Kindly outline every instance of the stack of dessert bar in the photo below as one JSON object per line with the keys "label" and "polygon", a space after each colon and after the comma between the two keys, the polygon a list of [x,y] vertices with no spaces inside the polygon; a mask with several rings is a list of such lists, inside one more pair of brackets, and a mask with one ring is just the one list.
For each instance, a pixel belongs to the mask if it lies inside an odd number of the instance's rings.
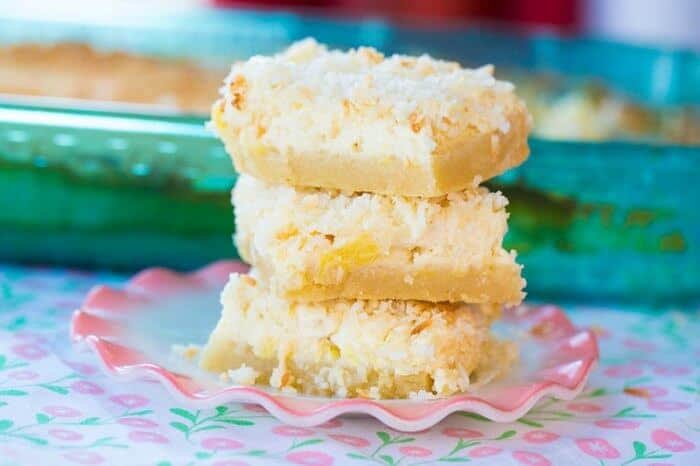
{"label": "stack of dessert bar", "polygon": [[502,241],[507,229],[506,197],[478,184],[526,160],[530,116],[510,84],[494,79],[491,67],[464,70],[459,64],[425,57],[385,56],[371,48],[332,52],[309,38],[272,57],[257,56],[234,65],[212,110],[212,126],[223,141],[241,175],[233,192],[236,223],[235,241],[242,258],[253,266],[248,275],[233,274],[222,295],[223,314],[203,352],[201,365],[239,384],[267,384],[286,391],[322,395],[391,398],[443,396],[469,390],[503,373],[515,357],[514,347],[491,336],[490,327],[504,305],[520,303],[525,283],[513,252],[503,250]]}

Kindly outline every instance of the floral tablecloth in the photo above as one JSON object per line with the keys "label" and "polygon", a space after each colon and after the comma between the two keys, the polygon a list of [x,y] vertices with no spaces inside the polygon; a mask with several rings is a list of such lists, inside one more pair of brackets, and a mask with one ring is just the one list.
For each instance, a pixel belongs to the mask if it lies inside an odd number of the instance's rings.
{"label": "floral tablecloth", "polygon": [[0,465],[210,465],[215,466],[292,464],[313,465],[400,465],[472,463],[507,465],[700,465],[700,315],[696,312],[641,313],[582,308],[568,309],[573,320],[581,326],[593,326],[599,335],[602,359],[583,395],[571,402],[544,400],[525,417],[512,424],[497,424],[467,413],[451,416],[430,430],[413,434],[395,432],[368,418],[339,418],[316,428],[296,428],[283,425],[255,406],[228,405],[209,410],[193,410],[177,404],[159,384],[146,381],[116,382],[99,372],[93,354],[76,351],[68,341],[68,321],[90,286],[106,282],[117,286],[125,277],[65,270],[0,266]]}

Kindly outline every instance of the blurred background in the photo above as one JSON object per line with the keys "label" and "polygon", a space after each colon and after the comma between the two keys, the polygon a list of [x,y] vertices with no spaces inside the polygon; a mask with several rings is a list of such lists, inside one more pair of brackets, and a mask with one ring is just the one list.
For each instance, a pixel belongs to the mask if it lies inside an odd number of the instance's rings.
{"label": "blurred background", "polygon": [[396,22],[420,24],[473,21],[499,22],[522,26],[550,28],[569,33],[590,33],[617,39],[649,44],[700,48],[700,30],[696,27],[700,12],[700,4],[694,0],[673,0],[667,1],[649,0],[438,0],[429,2],[418,0],[367,0],[249,1],[215,0],[214,5],[226,7],[280,9],[291,9],[358,18],[373,16],[390,19]]}
{"label": "blurred background", "polygon": [[209,108],[232,61],[276,52],[295,40],[311,36],[334,47],[374,46],[385,53],[429,54],[468,65],[495,64],[498,77],[513,81],[535,117],[529,162],[488,183],[511,199],[508,246],[518,249],[532,299],[635,302],[652,305],[700,302],[700,33],[700,2],[693,0],[434,0],[196,1],[0,1],[0,262],[132,270],[155,265],[187,269],[236,254],[231,239],[233,221],[229,197],[236,175],[222,146],[205,127]]}

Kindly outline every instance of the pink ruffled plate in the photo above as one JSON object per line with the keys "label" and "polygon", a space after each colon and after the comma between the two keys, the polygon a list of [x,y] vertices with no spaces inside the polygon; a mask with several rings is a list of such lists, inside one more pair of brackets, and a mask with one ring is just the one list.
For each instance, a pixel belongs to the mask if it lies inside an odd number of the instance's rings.
{"label": "pink ruffled plate", "polygon": [[163,269],[150,269],[136,275],[120,290],[98,285],[88,294],[83,305],[73,316],[71,334],[74,341],[83,342],[96,353],[105,370],[119,379],[156,378],[181,402],[202,408],[229,402],[257,403],[283,422],[297,426],[315,426],[347,413],[363,413],[374,417],[392,428],[403,431],[416,431],[428,428],[455,411],[474,412],[498,422],[510,422],[522,416],[543,396],[552,396],[562,399],[572,399],[581,391],[598,357],[596,338],[592,332],[575,328],[560,309],[554,306],[522,307],[507,312],[494,331],[516,341],[520,349],[520,361],[508,377],[470,393],[433,400],[382,400],[325,398],[283,394],[267,387],[223,386],[216,375],[201,371],[192,363],[173,353],[171,345],[189,343],[203,344],[216,323],[220,312],[218,296],[230,273],[247,269],[237,261],[218,262],[191,274],[181,274]]}

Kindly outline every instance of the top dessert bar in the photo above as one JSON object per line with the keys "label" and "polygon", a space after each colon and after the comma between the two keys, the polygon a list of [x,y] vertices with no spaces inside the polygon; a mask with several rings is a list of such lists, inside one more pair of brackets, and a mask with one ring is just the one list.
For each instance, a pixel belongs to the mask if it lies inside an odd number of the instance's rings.
{"label": "top dessert bar", "polygon": [[523,162],[528,156],[527,136],[531,126],[531,119],[522,101],[514,93],[512,84],[494,79],[491,66],[474,69],[461,68],[458,63],[436,60],[428,56],[414,57],[395,55],[387,58],[372,48],[360,48],[346,52],[330,50],[308,38],[273,57],[255,56],[244,62],[234,64],[221,92],[222,96],[212,107],[213,128],[224,141],[238,171],[272,183],[407,196],[437,196],[467,188],[477,181],[487,179]]}

